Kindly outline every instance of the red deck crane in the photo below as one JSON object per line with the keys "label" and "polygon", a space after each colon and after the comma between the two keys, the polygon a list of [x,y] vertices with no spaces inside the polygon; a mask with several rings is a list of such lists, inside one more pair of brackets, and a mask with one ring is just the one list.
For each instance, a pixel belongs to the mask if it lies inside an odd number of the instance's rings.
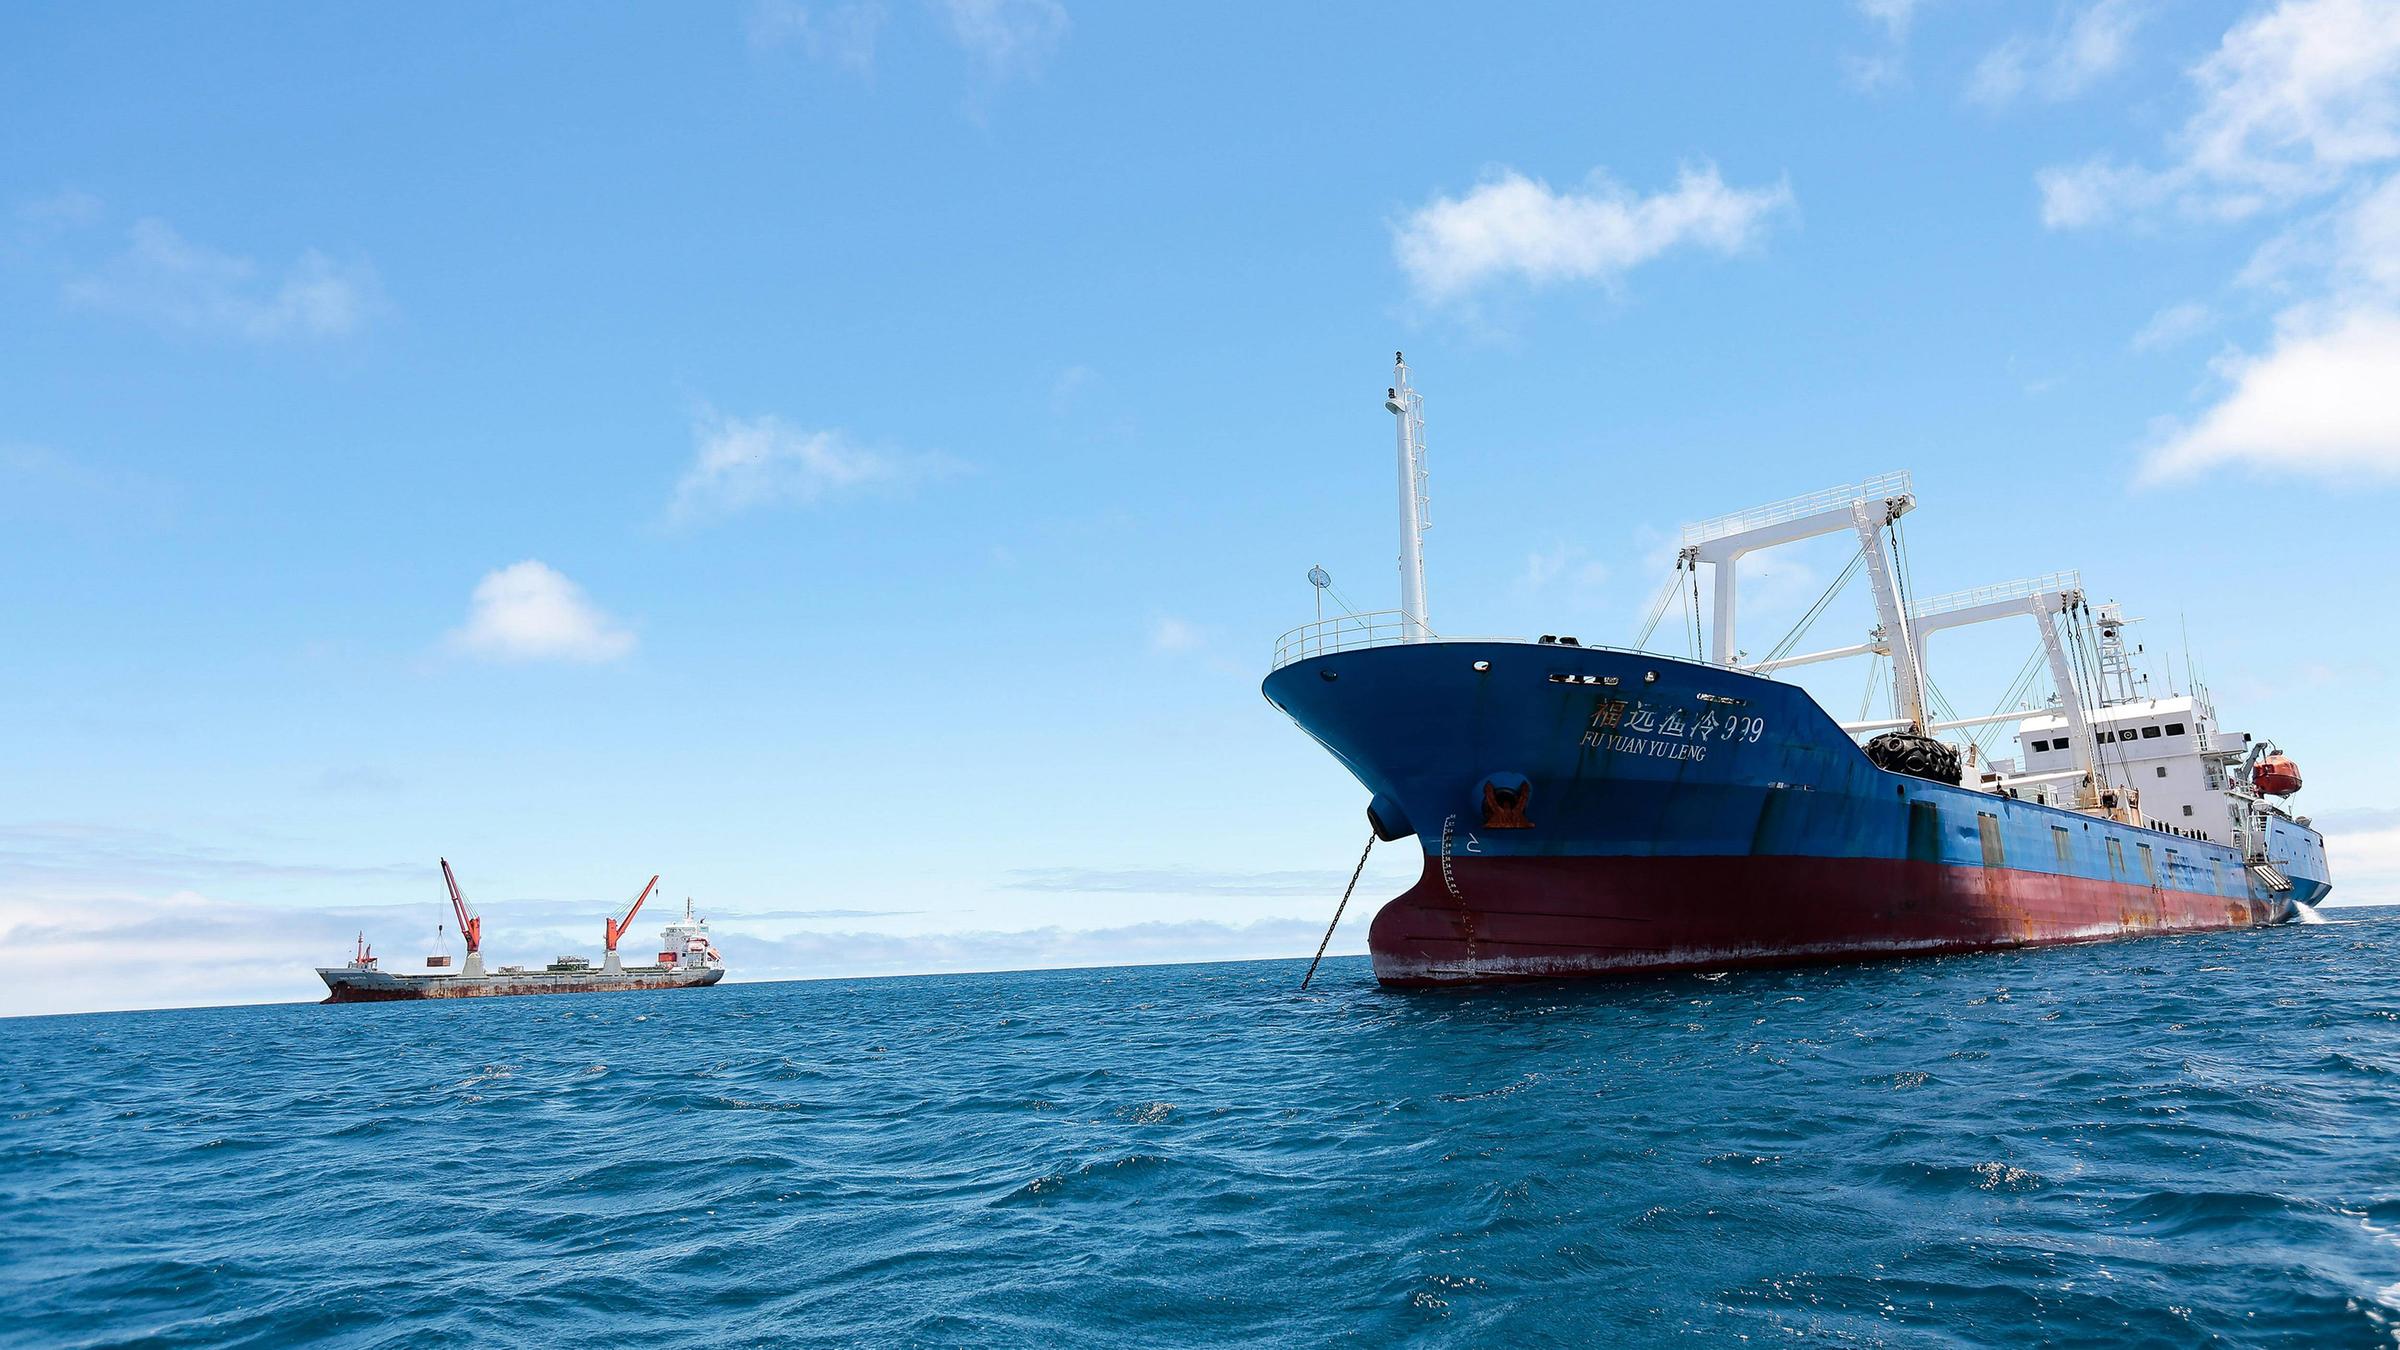
{"label": "red deck crane", "polygon": [[620,938],[629,930],[635,916],[657,884],[660,876],[654,875],[634,900],[622,919],[605,919],[605,950],[612,954],[617,951]]}
{"label": "red deck crane", "polygon": [[481,918],[474,913],[456,881],[450,865],[445,858],[441,860],[441,868],[465,944],[466,963],[462,973],[476,976],[482,973],[480,950]]}

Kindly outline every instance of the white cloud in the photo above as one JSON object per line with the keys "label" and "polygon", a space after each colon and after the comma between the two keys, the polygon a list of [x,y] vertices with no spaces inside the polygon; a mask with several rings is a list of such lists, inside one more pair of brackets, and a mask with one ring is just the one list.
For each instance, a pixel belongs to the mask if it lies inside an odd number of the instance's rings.
{"label": "white cloud", "polygon": [[50,523],[104,528],[112,532],[163,524],[174,516],[180,494],[175,485],[140,473],[90,463],[43,446],[0,442],[0,518],[21,514]]}
{"label": "white cloud", "polygon": [[1098,373],[1090,366],[1078,363],[1064,368],[1053,381],[1050,393],[1050,403],[1052,414],[1062,416],[1072,409],[1099,381]]}
{"label": "white cloud", "polygon": [[1058,0],[939,0],[952,36],[990,79],[1036,78],[1065,37],[1070,26],[1068,14]]}
{"label": "white cloud", "polygon": [[2098,157],[2073,166],[2053,166],[2037,171],[2036,182],[2041,200],[2041,223],[2052,229],[2073,229],[2098,224],[2117,216],[2149,211],[2171,196],[2177,182],[2170,176]]}
{"label": "white cloud", "polygon": [[[2326,837],[2327,858],[2336,882],[2331,900],[2333,904],[2400,904],[2400,825],[2361,820],[2361,828],[2343,828],[2333,820],[2321,819],[2319,825]],[[2367,817],[2376,813],[2358,812],[2350,814]]]}
{"label": "white cloud", "polygon": [[953,472],[959,466],[946,456],[875,450],[856,445],[840,430],[807,430],[770,415],[744,419],[709,412],[703,413],[695,429],[697,455],[678,482],[669,509],[671,519],[689,521],[777,504],[809,505],[840,496],[905,489],[925,479]]}
{"label": "white cloud", "polygon": [[2387,296],[2400,296],[2400,174],[2393,174],[2337,216],[2334,265],[2341,284],[2366,288]]}
{"label": "white cloud", "polygon": [[1912,23],[1916,11],[1922,7],[1923,0],[1854,0],[1855,8],[1869,19],[1883,26],[1891,36],[1905,37]]}
{"label": "white cloud", "polygon": [[[322,999],[325,990],[312,968],[344,962],[361,930],[390,969],[415,970],[442,907],[437,886],[420,901],[337,908],[254,904],[189,891],[0,892],[0,968],[24,975],[0,983],[0,1016]],[[1169,919],[1105,927],[899,933],[819,927],[812,921],[874,916],[890,911],[718,912],[708,914],[735,981],[1306,957],[1324,930],[1323,917],[1263,917],[1246,923]],[[499,963],[597,947],[599,919],[621,896],[571,902],[479,898],[490,956]],[[1324,904],[1328,889],[1299,883],[1300,874],[1261,873],[1258,886],[1204,885],[1198,893],[1216,896],[1309,896]],[[1075,876],[1031,874],[1019,890],[1142,893],[1153,883],[1136,876],[1084,887]],[[1365,922],[1344,923],[1333,953],[1352,956],[1363,950]],[[793,932],[777,920],[810,924]]]}
{"label": "white cloud", "polygon": [[1967,94],[1971,101],[1996,105],[2010,101],[2022,91],[2028,80],[2028,65],[2035,59],[2034,44],[2030,39],[2015,36],[1994,49],[1981,60],[1970,79]]}
{"label": "white cloud", "polygon": [[1595,590],[1606,582],[1610,570],[1603,564],[1589,559],[1584,548],[1560,542],[1550,548],[1529,553],[1518,583],[1521,589],[1532,592],[1543,591],[1556,584],[1578,591]]}
{"label": "white cloud", "polygon": [[2191,166],[2212,179],[2265,192],[2305,191],[2323,186],[2338,170],[2400,154],[2400,4],[2390,0],[2288,0],[2274,9],[2228,32],[2219,49],[2192,72],[2205,100],[2184,134]]}
{"label": "white cloud", "polygon": [[2220,363],[2231,390],[2190,427],[2176,429],[2149,453],[2143,472],[2153,480],[2180,478],[2205,469],[2232,464],[2324,476],[2400,478],[2400,312],[2375,307],[2346,313],[2315,323],[2290,318],[2266,355]]}
{"label": "white cloud", "polygon": [[255,340],[341,337],[357,330],[382,303],[373,272],[362,265],[338,263],[312,249],[279,274],[268,276],[251,260],[187,241],[163,221],[147,218],[133,225],[126,250],[96,270],[70,279],[64,290],[69,301],[89,308],[140,317],[172,329],[229,335]]}
{"label": "white cloud", "polygon": [[506,661],[562,660],[592,663],[612,661],[627,655],[635,645],[635,636],[591,602],[574,582],[542,562],[528,559],[487,574],[475,588],[468,622],[448,636],[451,648],[487,659]]}
{"label": "white cloud", "polygon": [[2053,33],[2040,39],[2019,35],[1999,45],[1978,64],[1967,89],[1970,100],[1995,105],[2005,103],[2027,91],[2054,102],[2073,97],[2123,64],[2135,33],[2148,14],[2143,0],[2095,0],[2070,14]]}
{"label": "white cloud", "polygon": [[2054,228],[2073,228],[2168,207],[2196,217],[2236,219],[2333,190],[2356,168],[2400,156],[2400,0],[2288,0],[2233,28],[2213,53],[2189,72],[2199,103],[2172,141],[2173,160],[2155,170],[2100,159],[2042,171],[2043,221]]}
{"label": "white cloud", "polygon": [[1867,20],[1882,30],[1880,50],[1868,55],[1851,55],[1844,58],[1846,77],[1854,87],[1870,92],[1898,85],[1904,79],[1907,44],[1916,13],[1922,6],[1924,0],[1853,0],[1854,8]]}
{"label": "white cloud", "polygon": [[2314,211],[2268,238],[2253,254],[2235,280],[2242,286],[2275,295],[2305,294],[2313,290],[2340,297],[2380,297],[2400,300],[2400,172],[2376,180],[2362,175],[2363,181],[2326,209]]}
{"label": "white cloud", "polygon": [[15,211],[19,220],[44,229],[60,229],[92,225],[103,213],[103,204],[97,197],[80,189],[69,187],[40,198],[24,201]]}
{"label": "white cloud", "polygon": [[2129,341],[2134,351],[2150,351],[2179,344],[2207,330],[2214,321],[2213,312],[2203,303],[2186,301],[2161,309]]}
{"label": "white cloud", "polygon": [[1155,621],[1152,628],[1151,645],[1153,650],[1162,653],[1177,653],[1195,650],[1205,645],[1205,636],[1197,626],[1180,617],[1162,616]]}
{"label": "white cloud", "polygon": [[887,16],[885,6],[877,0],[814,6],[791,0],[756,0],[746,22],[746,37],[753,51],[767,52],[796,47],[813,59],[829,61],[862,74],[872,72],[877,41]]}
{"label": "white cloud", "polygon": [[1395,256],[1419,292],[1438,301],[1505,277],[1537,285],[1571,281],[1608,281],[1681,245],[1732,254],[1752,244],[1771,215],[1792,202],[1788,185],[1751,189],[1728,188],[1712,164],[1684,170],[1673,189],[1643,197],[1595,171],[1583,191],[1555,191],[1545,183],[1508,170],[1459,197],[1440,197],[1415,211],[1395,229]]}
{"label": "white cloud", "polygon": [[67,893],[91,893],[94,887],[186,887],[211,883],[331,885],[354,886],[404,876],[410,870],[398,864],[374,865],[318,864],[267,858],[227,848],[196,845],[164,831],[60,819],[0,824],[0,888],[35,887]]}
{"label": "white cloud", "polygon": [[[2400,478],[2400,296],[2400,178],[2388,168],[2400,155],[2400,0],[2283,0],[2234,25],[2189,75],[2196,101],[2159,168],[2097,158],[2039,173],[2044,224],[2064,229],[2169,212],[2195,220],[2233,221],[2279,211],[2300,213],[2254,254],[2238,282],[2300,296],[2279,314],[2264,352],[2220,357],[2214,368],[2225,388],[2201,415],[2167,425],[2143,458],[2142,476],[2156,483],[2226,466],[2355,479]],[[2211,321],[2202,307],[2189,303],[2161,311],[2133,340],[2137,351],[2179,341]]]}

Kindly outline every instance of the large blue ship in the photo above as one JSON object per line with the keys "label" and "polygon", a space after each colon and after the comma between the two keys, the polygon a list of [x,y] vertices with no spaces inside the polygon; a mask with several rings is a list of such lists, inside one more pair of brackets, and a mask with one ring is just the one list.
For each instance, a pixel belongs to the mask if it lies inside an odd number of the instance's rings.
{"label": "large blue ship", "polygon": [[[1392,985],[1585,976],[1969,950],[2268,925],[2308,917],[2332,885],[2320,834],[2281,803],[2300,787],[2299,770],[2269,742],[2222,730],[2205,690],[2151,698],[2132,674],[2117,609],[2089,604],[2076,574],[2057,574],[1921,600],[1906,595],[1894,526],[1916,503],[1909,476],[1895,473],[1686,527],[1671,590],[1689,589],[1695,625],[1704,568],[1714,591],[1712,653],[1697,659],[1597,646],[1551,634],[1533,640],[1443,639],[1426,620],[1423,557],[1425,458],[1421,400],[1398,359],[1386,406],[1398,419],[1402,609],[1324,619],[1283,636],[1263,692],[1362,782],[1377,838],[1419,841],[1421,879],[1377,914],[1368,939],[1377,977]],[[1821,535],[1853,534],[1880,622],[1860,643],[1748,662],[1736,644],[1735,582],[1744,556]],[[2008,620],[2030,621],[2057,692],[2051,702],[1980,717],[1936,716],[1922,660],[1928,638],[1949,628]],[[1891,717],[1843,724],[1778,671],[1857,657],[1891,669]],[[2014,723],[2015,755],[1984,759],[1963,732]]]}

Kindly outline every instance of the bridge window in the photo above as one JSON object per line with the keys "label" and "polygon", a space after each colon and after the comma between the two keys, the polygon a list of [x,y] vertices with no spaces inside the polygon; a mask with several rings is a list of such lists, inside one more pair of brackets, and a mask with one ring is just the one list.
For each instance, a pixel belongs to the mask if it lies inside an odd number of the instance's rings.
{"label": "bridge window", "polygon": [[2050,742],[2045,740],[2034,740],[2031,744],[2031,750],[2035,752],[2047,752],[2051,747]]}
{"label": "bridge window", "polygon": [[2179,722],[2171,722],[2165,725],[2166,734],[2177,736],[2185,734],[2186,728],[2184,724]]}
{"label": "bridge window", "polygon": [[2141,728],[2141,734],[2143,738],[2148,739],[2160,738],[2161,734],[2160,728],[2155,725],[2147,725]]}

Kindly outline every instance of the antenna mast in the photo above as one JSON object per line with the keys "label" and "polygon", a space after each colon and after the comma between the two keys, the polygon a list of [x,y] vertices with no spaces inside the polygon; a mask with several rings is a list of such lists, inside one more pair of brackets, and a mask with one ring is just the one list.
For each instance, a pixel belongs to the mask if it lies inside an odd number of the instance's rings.
{"label": "antenna mast", "polygon": [[1386,409],[1396,415],[1401,543],[1399,558],[1403,641],[1416,642],[1433,636],[1427,621],[1422,533],[1430,527],[1422,396],[1409,384],[1409,371],[1402,353],[1395,352],[1394,382],[1387,390]]}
{"label": "antenna mast", "polygon": [[2114,601],[2101,605],[2098,612],[2099,702],[2104,707],[2133,702],[2139,698],[2138,681],[2123,639],[2123,628],[2139,619],[2124,619],[2120,606]]}

